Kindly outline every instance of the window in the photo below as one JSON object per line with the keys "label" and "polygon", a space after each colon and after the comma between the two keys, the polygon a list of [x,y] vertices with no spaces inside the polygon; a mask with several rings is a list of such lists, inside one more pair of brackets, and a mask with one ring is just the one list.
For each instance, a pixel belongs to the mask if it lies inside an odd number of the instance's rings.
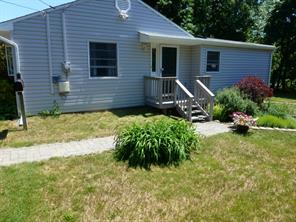
{"label": "window", "polygon": [[207,72],[219,72],[220,66],[220,52],[214,51],[208,51],[207,54]]}
{"label": "window", "polygon": [[13,55],[13,51],[12,47],[8,46],[6,46],[5,49],[6,58],[7,72],[9,76],[14,76],[14,68]]}
{"label": "window", "polygon": [[115,77],[118,75],[117,58],[117,45],[113,43],[100,43],[90,42],[89,46],[90,60],[90,77]]}
{"label": "window", "polygon": [[156,72],[156,48],[152,48],[152,72]]}

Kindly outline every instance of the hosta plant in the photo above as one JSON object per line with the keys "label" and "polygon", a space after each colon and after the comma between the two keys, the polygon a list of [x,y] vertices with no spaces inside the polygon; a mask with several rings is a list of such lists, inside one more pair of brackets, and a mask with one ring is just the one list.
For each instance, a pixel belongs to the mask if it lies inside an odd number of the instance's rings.
{"label": "hosta plant", "polygon": [[163,165],[161,166],[177,165],[181,162],[190,158],[190,153],[198,148],[200,143],[200,138],[196,133],[194,128],[185,121],[167,120],[159,120],[155,122],[150,122],[143,125],[135,124],[126,128],[118,134],[116,141],[115,158],[120,161],[127,161],[130,167],[140,167],[150,169],[152,165]]}

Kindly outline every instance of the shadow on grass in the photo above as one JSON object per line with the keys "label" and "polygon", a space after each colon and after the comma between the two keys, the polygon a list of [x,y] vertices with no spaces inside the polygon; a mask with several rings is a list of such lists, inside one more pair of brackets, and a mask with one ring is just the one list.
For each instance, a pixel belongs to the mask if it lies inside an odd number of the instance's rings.
{"label": "shadow on grass", "polygon": [[6,139],[8,134],[9,130],[6,129],[6,130],[1,131],[0,134],[0,140],[2,140]]}

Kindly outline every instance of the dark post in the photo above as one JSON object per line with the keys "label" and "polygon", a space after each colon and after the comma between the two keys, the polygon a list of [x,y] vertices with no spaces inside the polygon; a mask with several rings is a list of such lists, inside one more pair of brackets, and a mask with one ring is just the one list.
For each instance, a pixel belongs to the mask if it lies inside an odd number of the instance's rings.
{"label": "dark post", "polygon": [[22,120],[23,122],[23,126],[24,130],[26,130],[28,129],[26,115],[24,100],[23,93],[24,87],[24,83],[22,79],[21,78],[21,74],[19,73],[18,72],[17,77],[15,83],[15,90],[17,93],[19,99],[19,103],[20,107]]}

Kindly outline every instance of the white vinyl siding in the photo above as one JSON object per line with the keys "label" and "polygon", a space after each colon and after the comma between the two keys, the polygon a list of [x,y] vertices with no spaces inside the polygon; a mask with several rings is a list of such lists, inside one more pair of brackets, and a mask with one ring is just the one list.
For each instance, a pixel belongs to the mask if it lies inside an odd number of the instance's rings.
{"label": "white vinyl siding", "polygon": [[[13,39],[20,47],[21,70],[26,86],[24,93],[26,108],[29,114],[35,114],[44,109],[51,109],[54,100],[58,102],[63,112],[93,111],[97,110],[139,106],[144,105],[144,77],[151,74],[151,51],[143,48],[139,40],[139,31],[144,31],[184,37],[190,36],[137,0],[131,0],[132,4],[128,20],[122,21],[119,17],[113,1],[91,0],[83,1],[68,8],[64,11],[65,15],[66,37],[68,59],[71,64],[71,72],[68,76],[64,75],[61,64],[64,60],[62,14],[63,10],[57,10],[49,13],[52,54],[53,76],[59,76],[62,81],[70,80],[71,92],[65,96],[59,96],[57,84],[54,84],[54,94],[51,93],[48,65],[48,53],[46,31],[46,17],[39,15],[14,23]],[[90,41],[117,44],[118,56],[117,77],[90,78],[89,53],[88,45]],[[180,64],[181,69],[189,67]]]}

